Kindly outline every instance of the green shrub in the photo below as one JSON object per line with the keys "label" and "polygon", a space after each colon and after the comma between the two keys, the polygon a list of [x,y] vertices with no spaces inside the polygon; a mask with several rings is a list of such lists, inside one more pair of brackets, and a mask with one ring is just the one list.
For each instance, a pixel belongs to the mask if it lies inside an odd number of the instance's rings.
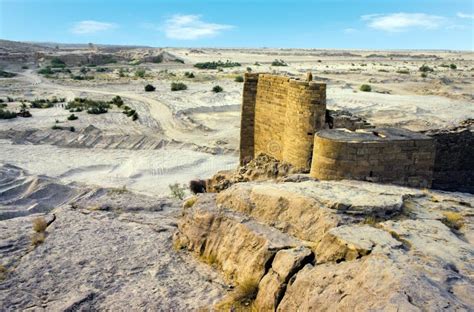
{"label": "green shrub", "polygon": [[65,102],[66,100],[67,99],[63,98],[52,97],[52,99],[36,99],[32,101],[30,101],[30,107],[33,108],[50,108],[54,106],[54,104],[62,102]]}
{"label": "green shrub", "polygon": [[190,72],[185,72],[184,76],[191,79],[196,77],[195,76],[194,73]]}
{"label": "green shrub", "polygon": [[380,69],[377,71],[382,72],[390,72],[388,70],[384,69]]}
{"label": "green shrub", "polygon": [[399,69],[401,70],[397,70],[396,73],[401,74],[410,74],[409,70],[405,69]]}
{"label": "green shrub", "polygon": [[25,69],[29,69],[29,67],[27,65],[24,65],[20,68],[27,70]]}
{"label": "green shrub", "polygon": [[181,200],[183,200],[185,195],[186,186],[184,185],[180,185],[177,183],[173,184],[170,184],[169,187],[171,194],[172,197]]}
{"label": "green shrub", "polygon": [[367,92],[371,92],[371,90],[372,90],[370,85],[364,84],[360,86],[360,91]]}
{"label": "green shrub", "polygon": [[185,90],[187,89],[187,85],[183,84],[185,83],[177,82],[172,82],[171,85],[171,91],[176,91]]}
{"label": "green shrub", "polygon": [[151,60],[152,63],[162,63],[163,61],[163,56],[161,55],[157,55],[159,56],[153,56]]}
{"label": "green shrub", "polygon": [[96,67],[96,72],[107,72],[108,70],[108,68],[106,67],[98,67],[97,69]]}
{"label": "green shrub", "polygon": [[98,101],[92,100],[85,98],[75,98],[75,99],[67,104],[65,108],[70,111],[72,110],[79,111],[78,109],[82,110],[86,110],[90,114],[100,114],[107,113],[109,108],[110,108],[110,104],[104,101]]}
{"label": "green shrub", "polygon": [[276,59],[270,64],[273,66],[288,66],[288,64],[284,61],[281,59],[280,60]]}
{"label": "green shrub", "polygon": [[251,67],[248,67],[246,68],[247,72],[250,72],[248,73],[252,72],[252,68]]}
{"label": "green shrub", "polygon": [[87,113],[90,114],[103,114],[108,112],[108,109],[106,107],[102,106],[98,106],[96,107],[92,107],[87,110]]}
{"label": "green shrub", "polygon": [[50,75],[54,74],[54,73],[51,68],[52,67],[47,66],[47,67],[39,69],[37,72],[38,74],[45,75]]}
{"label": "green shrub", "polygon": [[66,66],[65,62],[60,59],[61,58],[55,57],[51,59],[50,64],[51,62],[51,67],[58,68],[62,68],[66,67]]}
{"label": "green shrub", "polygon": [[55,130],[62,130],[62,129],[59,125],[58,127],[55,123],[55,125],[52,125],[54,126],[50,129]]}
{"label": "green shrub", "polygon": [[75,132],[75,127],[71,126],[69,129],[70,132]]}
{"label": "green shrub", "polygon": [[6,110],[0,108],[0,119],[12,119],[17,117],[17,114],[13,112]]}
{"label": "green shrub", "polygon": [[74,114],[72,114],[66,118],[71,121],[73,120],[77,120],[79,118]]}
{"label": "green shrub", "polygon": [[235,82],[244,82],[244,77],[240,75],[235,77]]}
{"label": "green shrub", "polygon": [[0,71],[0,77],[3,78],[8,78],[15,77],[17,74],[1,70]]}
{"label": "green shrub", "polygon": [[17,115],[21,117],[27,118],[32,117],[31,113],[27,110],[27,107],[25,103],[22,103],[21,106],[20,111]]}
{"label": "green shrub", "polygon": [[219,93],[223,91],[223,88],[221,86],[217,85],[213,87],[212,91],[215,93]]}
{"label": "green shrub", "polygon": [[427,78],[427,73],[423,72],[421,74],[422,79],[423,78]]}
{"label": "green shrub", "polygon": [[144,89],[146,92],[152,92],[156,90],[156,89],[153,85],[149,84],[145,86]]}
{"label": "green shrub", "polygon": [[197,63],[193,66],[199,69],[213,69],[222,68],[237,67],[241,66],[241,64],[237,62],[232,62],[228,60],[225,63],[221,61],[214,62],[216,61],[210,62]]}
{"label": "green shrub", "polygon": [[133,121],[136,121],[139,117],[138,118],[138,113],[136,112],[134,112],[132,116],[131,116]]}
{"label": "green shrub", "polygon": [[115,96],[111,101],[111,103],[115,105],[120,108],[124,103],[124,102],[120,96]]}
{"label": "green shrub", "polygon": [[144,69],[137,69],[135,72],[135,76],[140,78],[144,78],[146,73],[146,70]]}
{"label": "green shrub", "polygon": [[419,72],[420,71],[424,73],[429,72],[433,72],[433,68],[430,67],[424,64],[425,65],[423,65],[419,68]]}
{"label": "green shrub", "polygon": [[455,64],[451,64],[449,65],[450,69],[455,70],[457,69],[457,66]]}

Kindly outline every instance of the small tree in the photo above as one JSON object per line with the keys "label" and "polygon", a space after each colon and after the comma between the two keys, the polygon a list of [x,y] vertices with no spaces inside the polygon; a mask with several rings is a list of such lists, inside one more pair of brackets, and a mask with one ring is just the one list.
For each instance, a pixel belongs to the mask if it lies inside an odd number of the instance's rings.
{"label": "small tree", "polygon": [[171,192],[171,196],[177,199],[182,200],[184,199],[186,186],[184,185],[180,185],[177,183],[173,184],[170,184],[169,187]]}
{"label": "small tree", "polygon": [[78,118],[75,114],[71,114],[67,119],[71,121],[79,119]]}
{"label": "small tree", "polygon": [[212,91],[215,93],[219,93],[223,91],[223,88],[221,86],[217,85],[213,87]]}
{"label": "small tree", "polygon": [[457,66],[455,64],[451,64],[449,65],[450,69],[455,70],[457,69]]}
{"label": "small tree", "polygon": [[243,76],[240,75],[235,77],[235,82],[244,82],[244,80]]}
{"label": "small tree", "polygon": [[144,89],[145,89],[146,92],[152,92],[156,90],[156,89],[153,85],[149,84],[147,85],[146,85]]}

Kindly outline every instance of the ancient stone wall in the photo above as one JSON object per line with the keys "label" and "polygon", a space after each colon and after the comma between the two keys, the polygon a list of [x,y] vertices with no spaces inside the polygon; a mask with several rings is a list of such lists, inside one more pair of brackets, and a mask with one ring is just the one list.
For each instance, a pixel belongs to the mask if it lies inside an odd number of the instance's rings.
{"label": "ancient stone wall", "polygon": [[287,77],[264,74],[246,74],[244,84],[241,133],[241,164],[261,153],[264,153],[289,163],[302,170],[309,170],[311,161],[313,140],[315,132],[324,127],[326,104],[326,84],[295,80]]}
{"label": "ancient stone wall", "polygon": [[438,189],[450,191],[456,191],[474,193],[474,129],[472,127],[461,127],[453,129],[431,131],[426,134],[434,139],[435,143],[436,153],[434,166],[433,181],[432,187]]}
{"label": "ancient stone wall", "polygon": [[419,133],[412,132],[407,130],[390,128],[382,128],[380,129],[359,130],[355,132],[344,129],[324,130],[317,133],[315,137],[311,176],[323,180],[353,179],[358,180],[365,180],[384,183],[391,183],[415,187],[431,187],[435,154],[434,142],[431,138]]}

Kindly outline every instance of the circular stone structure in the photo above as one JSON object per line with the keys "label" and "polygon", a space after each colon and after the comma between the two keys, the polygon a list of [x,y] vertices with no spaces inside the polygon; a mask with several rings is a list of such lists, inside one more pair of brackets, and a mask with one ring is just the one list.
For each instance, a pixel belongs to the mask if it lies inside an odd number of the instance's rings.
{"label": "circular stone structure", "polygon": [[372,129],[362,129],[354,131],[343,129],[322,130],[315,135],[311,171],[311,176],[321,180],[353,179],[395,184],[416,187],[430,187],[433,174],[435,152],[434,141],[429,137],[422,134],[402,129],[390,128],[376,128]]}

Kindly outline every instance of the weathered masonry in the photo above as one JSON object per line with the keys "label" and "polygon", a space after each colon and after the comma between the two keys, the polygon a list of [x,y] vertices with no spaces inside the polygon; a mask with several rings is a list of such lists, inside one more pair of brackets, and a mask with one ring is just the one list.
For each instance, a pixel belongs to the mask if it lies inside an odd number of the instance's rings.
{"label": "weathered masonry", "polygon": [[431,187],[433,173],[435,154],[434,140],[422,134],[401,129],[387,128],[372,129],[352,131],[345,129],[323,130],[317,133],[315,137],[311,176],[323,180],[353,179],[358,180],[365,180],[384,183],[385,182],[416,187]]}
{"label": "weathered masonry", "polygon": [[[343,124],[340,117],[331,114],[326,121],[326,84],[312,82],[310,77],[306,81],[268,74],[246,74],[244,83],[241,126],[240,163],[244,164],[259,154],[263,153],[290,164],[298,170],[304,172],[310,172],[311,176],[322,180],[333,179],[350,179],[374,181],[384,183],[391,183],[416,187],[431,187],[433,178],[435,155],[435,140],[422,134],[406,130],[390,128],[376,129],[367,129],[371,126],[362,120],[357,120],[349,116]],[[331,125],[342,126],[352,129],[324,129]]]}
{"label": "weathered masonry", "polygon": [[438,189],[450,191],[456,191],[474,193],[474,119],[468,119],[459,126],[451,129],[431,130],[425,134],[434,139],[436,150],[432,187]]}
{"label": "weathered masonry", "polygon": [[309,171],[314,137],[315,132],[323,128],[325,120],[326,104],[326,84],[307,81],[302,81],[280,76],[265,74],[245,74],[243,97],[241,131],[241,143],[240,147],[241,153],[240,162],[244,163],[253,158],[260,153],[264,153],[291,164],[297,168]]}

